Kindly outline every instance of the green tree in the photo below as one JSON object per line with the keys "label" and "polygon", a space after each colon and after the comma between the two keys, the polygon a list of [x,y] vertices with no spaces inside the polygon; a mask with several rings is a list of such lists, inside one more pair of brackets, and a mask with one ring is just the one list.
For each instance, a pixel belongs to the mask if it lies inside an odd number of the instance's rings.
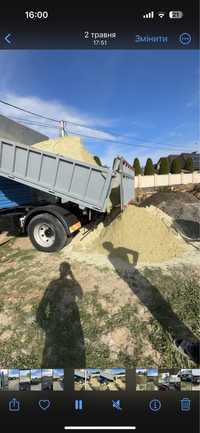
{"label": "green tree", "polygon": [[142,174],[142,172],[139,159],[137,158],[135,158],[134,161],[133,166],[135,171],[135,175],[137,176]]}
{"label": "green tree", "polygon": [[171,168],[171,172],[172,174],[176,174],[181,173],[181,163],[180,158],[176,158],[172,161]]}
{"label": "green tree", "polygon": [[94,156],[93,157],[97,165],[102,166],[102,164],[100,158],[96,155]]}
{"label": "green tree", "polygon": [[152,159],[150,158],[148,158],[146,162],[145,168],[144,171],[144,175],[153,175],[155,171],[153,165]]}
{"label": "green tree", "polygon": [[159,174],[168,174],[169,172],[169,162],[167,157],[163,157],[160,159],[160,163]]}
{"label": "green tree", "polygon": [[185,162],[185,167],[184,165],[185,170],[187,170],[191,172],[195,171],[194,170],[193,164],[193,160],[192,157],[188,157]]}

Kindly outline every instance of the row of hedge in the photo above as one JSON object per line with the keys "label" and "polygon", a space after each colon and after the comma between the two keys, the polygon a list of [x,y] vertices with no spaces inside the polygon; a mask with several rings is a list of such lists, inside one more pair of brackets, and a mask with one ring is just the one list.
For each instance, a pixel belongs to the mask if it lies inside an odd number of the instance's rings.
{"label": "row of hedge", "polygon": [[181,162],[180,158],[176,158],[172,160],[171,164],[169,164],[169,161],[167,157],[164,157],[160,159],[160,163],[159,168],[158,170],[155,169],[151,158],[148,158],[145,165],[144,170],[142,170],[139,159],[137,158],[134,159],[133,166],[135,170],[135,174],[138,175],[144,174],[145,175],[152,175],[156,173],[159,174],[170,174],[168,173],[176,174],[181,173],[182,169],[184,169],[190,172],[193,172],[194,168],[193,167],[193,162],[192,157],[188,157],[185,161],[185,164],[183,168]]}

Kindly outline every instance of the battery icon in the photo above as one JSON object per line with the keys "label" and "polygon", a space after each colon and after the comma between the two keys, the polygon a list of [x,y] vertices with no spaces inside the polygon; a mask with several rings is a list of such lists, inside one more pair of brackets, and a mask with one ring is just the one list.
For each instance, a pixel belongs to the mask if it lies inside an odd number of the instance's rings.
{"label": "battery icon", "polygon": [[183,12],[181,11],[170,11],[169,14],[169,18],[174,19],[179,19],[183,17]]}
{"label": "battery icon", "polygon": [[183,398],[181,401],[181,411],[190,411],[191,409],[191,400],[188,398]]}

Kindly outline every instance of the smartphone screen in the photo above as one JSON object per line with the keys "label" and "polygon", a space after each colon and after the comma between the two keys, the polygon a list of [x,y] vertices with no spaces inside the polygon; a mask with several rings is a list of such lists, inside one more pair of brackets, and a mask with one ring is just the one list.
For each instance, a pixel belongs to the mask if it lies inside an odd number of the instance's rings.
{"label": "smartphone screen", "polygon": [[200,224],[200,148],[199,125],[199,1],[147,2],[143,0],[130,6],[70,6],[29,7],[2,5],[0,19],[0,416],[2,431],[81,431],[114,430],[144,432],[176,431],[195,433],[199,432],[200,350],[199,330]]}

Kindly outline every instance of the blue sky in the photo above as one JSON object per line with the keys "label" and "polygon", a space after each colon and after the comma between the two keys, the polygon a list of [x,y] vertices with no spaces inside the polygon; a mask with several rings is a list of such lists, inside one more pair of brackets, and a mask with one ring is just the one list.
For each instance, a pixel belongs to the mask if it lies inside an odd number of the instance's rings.
{"label": "blue sky", "polygon": [[115,375],[113,374],[125,374],[125,369],[123,368],[113,368],[109,369],[105,369],[101,370],[102,372],[111,374]]}
{"label": "blue sky", "polygon": [[9,375],[10,377],[14,377],[19,376],[19,369],[9,369]]}
{"label": "blue sky", "polygon": [[27,369],[23,369],[25,370],[20,370],[20,377],[29,377],[30,379],[31,370]]}
{"label": "blue sky", "polygon": [[53,376],[55,377],[59,377],[57,376],[61,377],[64,376],[64,369],[54,369],[53,372]]}
{"label": "blue sky", "polygon": [[[67,125],[72,132],[87,135],[95,135],[93,139],[84,139],[85,144],[93,154],[98,154],[106,164],[111,164],[113,157],[118,154],[122,154],[131,162],[138,155],[143,163],[149,156],[155,161],[162,155],[184,151],[198,150],[199,139],[198,134],[198,52],[187,50],[160,50],[94,51],[0,51],[0,98],[25,108],[54,118],[67,120],[83,124],[84,128]],[[58,129],[50,122],[39,121],[43,125],[34,125],[33,128],[37,129],[50,136],[58,136]],[[38,122],[37,118],[32,118],[12,109],[6,108],[0,104],[0,112],[10,117]],[[98,132],[92,132],[89,127],[96,128]],[[106,141],[99,141],[102,137]]]}
{"label": "blue sky", "polygon": [[32,369],[31,372],[31,378],[37,378],[35,377],[41,378],[42,371],[40,370],[42,369]]}
{"label": "blue sky", "polygon": [[151,368],[147,369],[147,376],[158,376],[158,369],[156,368]]}
{"label": "blue sky", "polygon": [[46,376],[52,377],[53,375],[53,370],[51,369],[42,369],[42,375],[43,377]]}

